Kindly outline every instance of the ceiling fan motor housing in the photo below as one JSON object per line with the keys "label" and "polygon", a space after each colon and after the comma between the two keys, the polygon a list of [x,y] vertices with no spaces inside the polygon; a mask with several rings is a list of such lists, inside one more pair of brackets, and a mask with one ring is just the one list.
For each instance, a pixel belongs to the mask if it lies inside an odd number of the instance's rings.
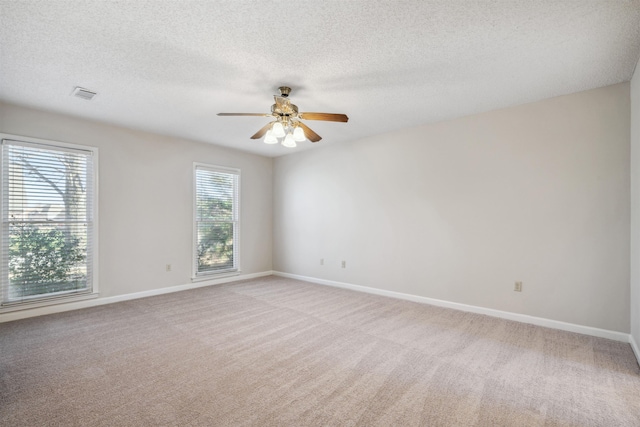
{"label": "ceiling fan motor housing", "polygon": [[282,117],[288,117],[290,116],[297,117],[298,113],[298,107],[293,104],[288,103],[279,106],[276,104],[271,105],[271,112],[276,114]]}

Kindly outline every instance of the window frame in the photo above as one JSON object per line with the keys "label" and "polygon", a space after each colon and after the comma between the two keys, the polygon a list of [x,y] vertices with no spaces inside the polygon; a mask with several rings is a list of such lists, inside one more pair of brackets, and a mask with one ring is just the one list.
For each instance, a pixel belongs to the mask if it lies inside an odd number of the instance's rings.
{"label": "window frame", "polygon": [[[197,162],[193,162],[193,176],[192,183],[193,191],[192,210],[193,208],[192,219],[192,282],[239,275],[241,272],[241,200],[241,169],[221,166]],[[198,233],[197,190],[197,172],[199,169],[208,171],[235,175],[236,178],[233,198],[235,202],[233,209],[235,215],[234,228],[234,268],[215,271],[198,272]]]}
{"label": "window frame", "polygon": [[[92,194],[91,201],[87,203],[87,210],[91,212],[90,218],[92,218],[90,230],[91,247],[87,247],[87,253],[91,255],[87,263],[90,272],[91,288],[76,292],[61,292],[57,294],[48,294],[42,297],[32,296],[19,301],[5,301],[5,290],[1,283],[8,283],[8,269],[2,268],[0,284],[0,312],[7,312],[27,309],[94,298],[99,297],[99,226],[98,203],[99,151],[97,147],[90,146],[12,134],[0,133],[0,215],[4,212],[4,204],[8,197],[5,193],[5,185],[4,178],[5,174],[3,158],[6,145],[5,140],[23,143],[28,146],[33,145],[60,151],[83,151],[89,153],[92,165],[91,188]],[[4,218],[0,217],[0,258],[3,252],[2,247],[8,239],[4,232]]]}

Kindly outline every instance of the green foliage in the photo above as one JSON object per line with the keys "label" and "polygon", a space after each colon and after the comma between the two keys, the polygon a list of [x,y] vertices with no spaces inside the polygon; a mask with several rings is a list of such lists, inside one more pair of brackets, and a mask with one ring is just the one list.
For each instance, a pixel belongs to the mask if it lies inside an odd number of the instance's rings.
{"label": "green foliage", "polygon": [[198,271],[225,269],[233,267],[233,223],[200,223],[198,233]]}
{"label": "green foliage", "polygon": [[232,220],[233,216],[233,205],[231,200],[220,199],[209,196],[207,197],[201,197],[198,201],[197,207],[200,220]]}
{"label": "green foliage", "polygon": [[197,214],[198,228],[197,232],[198,272],[230,269],[234,267],[234,208],[233,203],[235,179],[233,175],[224,173],[215,173],[204,171],[199,171],[197,182]]}
{"label": "green foliage", "polygon": [[[233,223],[224,219],[231,220],[233,215],[231,201],[211,198],[207,198],[199,201],[198,209],[202,216],[208,220],[200,222],[198,229],[198,271],[215,270],[233,268]],[[211,220],[214,218],[219,220]]]}
{"label": "green foliage", "polygon": [[27,296],[83,288],[86,283],[86,273],[79,271],[75,271],[77,265],[85,260],[85,252],[78,238],[58,228],[49,226],[38,226],[31,224],[13,225],[10,233],[9,266],[11,293],[15,296]]}

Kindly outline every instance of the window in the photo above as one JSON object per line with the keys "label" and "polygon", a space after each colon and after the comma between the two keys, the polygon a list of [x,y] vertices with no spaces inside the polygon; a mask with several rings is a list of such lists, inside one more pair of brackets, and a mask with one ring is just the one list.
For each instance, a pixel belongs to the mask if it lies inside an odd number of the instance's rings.
{"label": "window", "polygon": [[0,179],[1,242],[0,246],[2,307],[50,299],[91,294],[98,290],[95,281],[94,252],[96,225],[94,219],[94,205],[96,198],[96,185],[97,149],[6,135],[2,135]]}
{"label": "window", "polygon": [[195,164],[194,231],[194,277],[223,273],[239,271],[239,188],[240,174],[239,170],[199,164]]}

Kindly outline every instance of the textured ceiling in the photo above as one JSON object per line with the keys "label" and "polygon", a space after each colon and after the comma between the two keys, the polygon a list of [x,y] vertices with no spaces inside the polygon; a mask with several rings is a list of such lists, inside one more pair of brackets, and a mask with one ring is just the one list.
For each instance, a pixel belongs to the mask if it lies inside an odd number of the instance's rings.
{"label": "textured ceiling", "polygon": [[[143,130],[228,146],[268,156],[278,156],[322,145],[342,143],[370,135],[519,104],[630,80],[640,53],[640,0],[459,1],[246,1],[130,0],[126,1],[0,0],[0,99]],[[306,141],[293,150],[248,139],[269,120],[261,117],[217,117],[217,112],[268,112],[280,85],[292,86],[291,100],[303,111],[346,113],[350,123],[305,122],[324,138],[317,145]],[[98,97],[89,102],[69,96],[76,85],[98,92]]]}

